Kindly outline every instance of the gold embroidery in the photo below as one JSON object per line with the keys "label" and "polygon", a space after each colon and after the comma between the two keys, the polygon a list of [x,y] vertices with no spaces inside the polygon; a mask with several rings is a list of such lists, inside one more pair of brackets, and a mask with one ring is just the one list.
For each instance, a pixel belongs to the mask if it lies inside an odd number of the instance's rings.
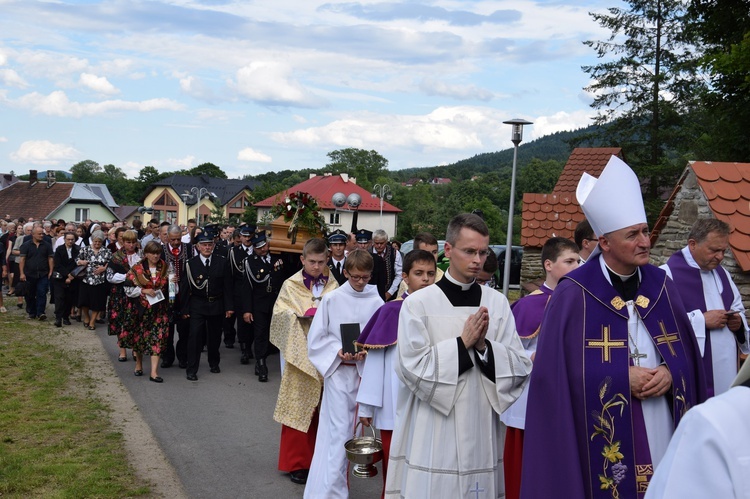
{"label": "gold embroidery", "polygon": [[628,402],[623,393],[617,393],[605,402],[611,385],[611,377],[606,376],[599,387],[599,397],[602,408],[601,412],[592,410],[594,432],[590,436],[591,441],[598,437],[604,438],[606,444],[603,448],[601,454],[604,458],[602,463],[602,473],[598,474],[600,490],[611,490],[611,497],[616,499],[620,497],[618,489],[619,484],[625,477],[627,473],[627,466],[622,462],[625,457],[620,448],[621,442],[615,439],[615,416],[620,412],[620,416]]}
{"label": "gold embroidery", "polygon": [[647,308],[650,302],[650,300],[646,297],[642,295],[640,295],[636,298],[635,303],[636,305],[642,308]]}
{"label": "gold embroidery", "polygon": [[602,362],[611,362],[610,355],[610,349],[615,348],[626,348],[626,344],[625,341],[619,340],[611,340],[610,335],[610,328],[607,326],[602,326],[602,339],[590,339],[586,340],[586,348],[602,348]]}
{"label": "gold embroidery", "polygon": [[667,333],[666,328],[663,321],[659,321],[659,325],[662,332],[662,334],[654,337],[658,346],[666,343],[672,356],[675,357],[676,353],[672,345],[672,342],[679,342],[680,340],[679,336],[676,332],[674,333]]}
{"label": "gold embroidery", "polygon": [[653,474],[653,467],[652,463],[647,465],[636,465],[636,474],[637,492],[641,493],[646,492],[649,484],[650,478]]}
{"label": "gold embroidery", "polygon": [[612,299],[611,303],[614,308],[619,311],[620,310],[626,305],[622,298],[618,296],[617,296]]}

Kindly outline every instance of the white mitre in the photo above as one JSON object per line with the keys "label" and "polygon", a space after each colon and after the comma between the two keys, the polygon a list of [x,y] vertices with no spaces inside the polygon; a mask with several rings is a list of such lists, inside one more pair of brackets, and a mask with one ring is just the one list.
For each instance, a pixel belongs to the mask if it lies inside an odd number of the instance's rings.
{"label": "white mitre", "polygon": [[579,203],[596,236],[601,236],[605,234],[637,224],[646,223],[646,217],[639,180],[631,168],[624,162],[616,156],[612,156],[598,179],[584,172],[576,189],[576,196]]}

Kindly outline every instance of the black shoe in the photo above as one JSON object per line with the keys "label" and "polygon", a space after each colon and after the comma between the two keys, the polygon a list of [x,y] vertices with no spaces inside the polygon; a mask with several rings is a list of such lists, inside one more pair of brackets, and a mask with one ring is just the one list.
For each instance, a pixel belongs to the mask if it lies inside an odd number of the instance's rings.
{"label": "black shoe", "polygon": [[43,321],[45,321],[47,318],[46,314],[42,313],[44,314],[42,314],[38,316],[38,320]]}
{"label": "black shoe", "polygon": [[300,484],[305,484],[308,478],[309,470],[307,469],[302,469],[298,470],[290,472],[290,479],[293,483]]}
{"label": "black shoe", "polygon": [[221,371],[219,366],[218,365],[210,368],[210,372],[213,373],[220,373]]}
{"label": "black shoe", "polygon": [[187,363],[185,362],[180,361],[178,364],[178,367],[181,369],[186,369],[187,367]]}
{"label": "black shoe", "polygon": [[74,315],[74,319],[78,322],[81,322],[82,320],[81,315],[77,315],[75,317]]}
{"label": "black shoe", "polygon": [[135,376],[138,377],[143,376],[143,370],[135,370],[134,373]]}
{"label": "black shoe", "polygon": [[29,314],[28,317],[29,320],[36,320],[36,316],[32,314]]}
{"label": "black shoe", "polygon": [[95,322],[98,324],[104,324],[107,322],[103,319],[99,318],[98,320],[97,318]]}
{"label": "black shoe", "polygon": [[60,327],[62,327],[62,323],[61,319],[56,319],[54,323],[55,326],[59,328]]}
{"label": "black shoe", "polygon": [[153,377],[149,376],[150,381],[158,383],[162,383],[164,379],[159,376]]}
{"label": "black shoe", "polygon": [[161,366],[161,368],[171,368],[173,364],[173,362],[162,361]]}
{"label": "black shoe", "polygon": [[234,349],[234,344],[232,343],[225,343],[225,347],[229,349]]}
{"label": "black shoe", "polygon": [[67,318],[63,318],[62,323],[65,325],[71,325],[71,321]]}
{"label": "black shoe", "polygon": [[261,382],[268,382],[268,369],[265,362],[265,359],[259,359],[256,363],[256,372],[258,376],[258,380]]}
{"label": "black shoe", "polygon": [[240,360],[241,364],[246,365],[250,363],[250,358],[247,352],[245,351],[243,351]]}
{"label": "black shoe", "polygon": [[198,379],[197,375],[195,374],[187,374],[186,376],[187,380],[192,381],[197,381]]}

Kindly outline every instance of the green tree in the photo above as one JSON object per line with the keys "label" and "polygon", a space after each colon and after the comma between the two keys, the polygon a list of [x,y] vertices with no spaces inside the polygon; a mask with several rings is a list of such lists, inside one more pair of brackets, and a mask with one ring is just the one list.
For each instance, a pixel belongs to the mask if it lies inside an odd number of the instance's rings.
{"label": "green tree", "polygon": [[72,177],[72,181],[82,183],[96,183],[98,174],[102,172],[102,168],[96,161],[90,160],[84,160],[72,166],[70,170]]}
{"label": "green tree", "polygon": [[213,178],[219,178],[226,179],[228,178],[225,172],[222,171],[221,168],[212,163],[208,162],[207,163],[203,163],[193,168],[188,170],[184,170],[182,173],[189,176],[195,176],[206,175]]}
{"label": "green tree", "polygon": [[156,168],[152,166],[144,166],[139,172],[138,177],[135,179],[145,187],[150,185],[164,178],[164,174],[160,174]]}
{"label": "green tree", "polygon": [[376,179],[387,174],[388,160],[374,150],[367,151],[362,149],[352,148],[332,151],[327,154],[330,160],[324,169],[324,172],[329,172],[334,174],[345,173],[357,179],[357,184],[369,190],[376,182]]}

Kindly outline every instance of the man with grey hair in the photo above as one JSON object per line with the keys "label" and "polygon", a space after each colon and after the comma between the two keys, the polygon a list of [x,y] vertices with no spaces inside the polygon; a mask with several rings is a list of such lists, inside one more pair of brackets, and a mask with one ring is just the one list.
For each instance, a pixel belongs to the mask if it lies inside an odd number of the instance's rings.
{"label": "man with grey hair", "polygon": [[49,281],[53,268],[53,251],[50,243],[44,240],[44,233],[42,227],[37,226],[32,229],[32,239],[23,244],[20,248],[20,255],[19,266],[20,280],[28,283],[26,298],[27,312],[30,319],[46,320],[45,310],[46,306],[46,297],[49,287]]}
{"label": "man with grey hair", "polygon": [[388,242],[388,234],[382,229],[375,230],[372,237],[373,243],[372,253],[374,257],[380,257],[385,264],[383,267],[385,271],[385,293],[384,300],[387,301],[396,295],[402,279],[402,260],[400,252],[396,251]]}
{"label": "man with grey hair", "polygon": [[728,271],[720,265],[729,246],[730,227],[723,221],[716,219],[704,219],[696,222],[689,233],[687,246],[673,254],[662,267],[676,283],[686,309],[702,354],[707,383],[707,396],[718,395],[728,390],[738,371],[740,353],[750,354],[747,317],[741,296]]}

